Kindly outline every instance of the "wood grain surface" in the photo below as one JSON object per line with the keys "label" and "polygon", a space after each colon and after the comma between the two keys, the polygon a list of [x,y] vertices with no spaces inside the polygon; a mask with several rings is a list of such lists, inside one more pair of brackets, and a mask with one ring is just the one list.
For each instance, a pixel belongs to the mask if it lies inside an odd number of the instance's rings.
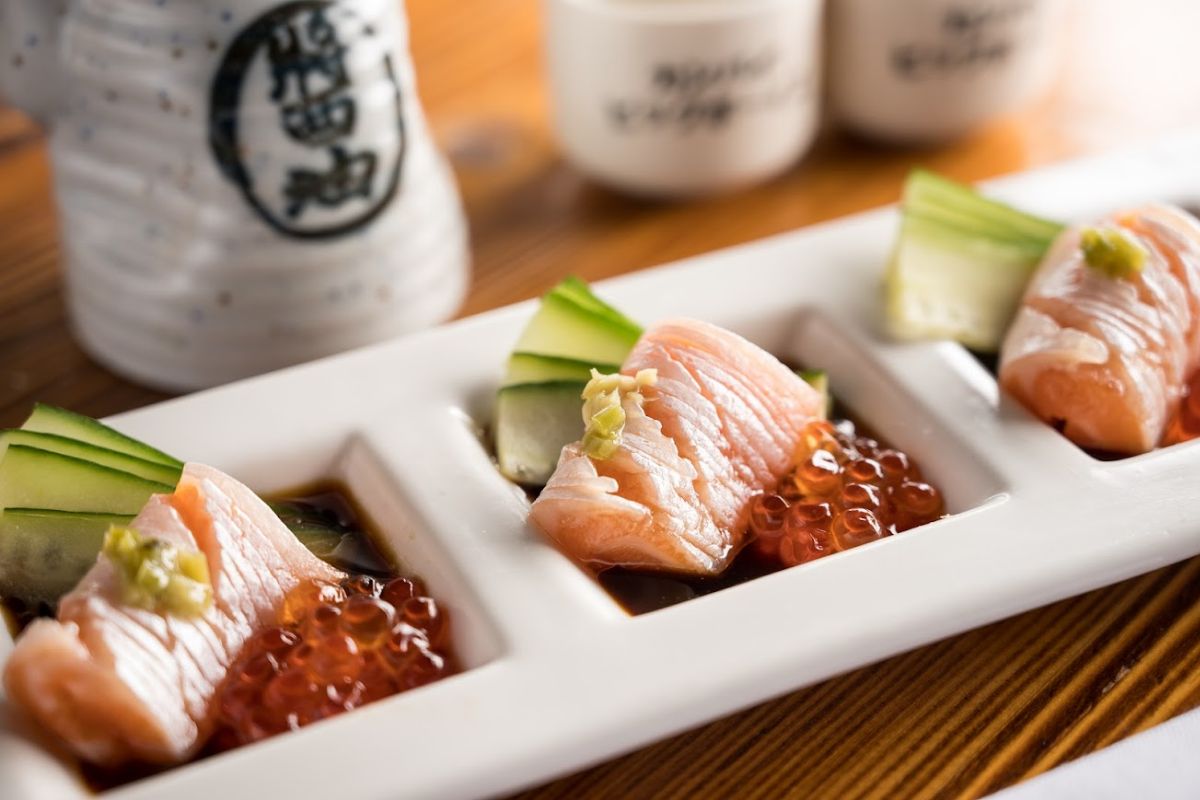
{"label": "wood grain surface", "polygon": [[[524,798],[623,797],[979,797],[1174,716],[1200,703],[1200,559],[1191,561],[1014,618],[799,691],[527,793]],[[1065,54],[1064,79],[1047,99],[952,146],[920,152],[891,150],[827,132],[810,155],[779,180],[735,195],[680,205],[630,200],[588,183],[559,159],[547,124],[536,5],[514,0],[410,0],[414,54],[424,101],[439,140],[455,164],[472,229],[476,275],[464,315],[533,296],[570,271],[594,280],[757,238],[893,201],[908,168],[920,163],[964,179],[983,178],[1139,139],[1182,121],[1198,121],[1196,82],[1157,87],[1180,97],[1115,98],[1079,77],[1096,74],[1079,52]],[[83,355],[71,337],[61,298],[60,257],[44,138],[16,111],[0,108],[0,427],[18,423],[37,399],[100,416],[136,407],[162,398],[102,369]],[[1183,7],[1164,0],[1163,21]],[[1135,101],[1154,113],[1128,113]],[[1136,4],[1142,14],[1155,3]]]}

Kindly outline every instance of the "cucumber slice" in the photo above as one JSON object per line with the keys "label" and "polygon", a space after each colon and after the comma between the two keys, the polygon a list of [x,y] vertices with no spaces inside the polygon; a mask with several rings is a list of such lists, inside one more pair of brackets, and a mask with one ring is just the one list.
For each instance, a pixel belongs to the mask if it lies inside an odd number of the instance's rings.
{"label": "cucumber slice", "polygon": [[607,319],[617,327],[621,327],[640,336],[642,330],[640,325],[600,299],[592,292],[589,285],[581,279],[575,276],[568,276],[550,292],[570,300],[581,307]]}
{"label": "cucumber slice", "polygon": [[126,525],[133,520],[133,516],[67,512],[44,509],[8,508],[0,512],[0,596],[18,598],[28,603],[53,602],[72,589],[96,561],[104,536],[110,525]]}
{"label": "cucumber slice", "polygon": [[796,370],[798,376],[807,383],[820,394],[823,400],[822,407],[822,418],[829,418],[832,409],[833,401],[830,389],[828,375],[824,370],[806,370]]}
{"label": "cucumber slice", "polygon": [[306,548],[316,556],[328,561],[343,539],[344,531],[338,529],[322,516],[299,504],[285,501],[273,501],[267,503],[272,510]]}
{"label": "cucumber slice", "polygon": [[500,471],[509,479],[527,485],[544,485],[554,471],[563,447],[580,439],[584,431],[581,393],[586,385],[586,381],[557,381],[506,386],[499,390],[497,399],[495,437]]}
{"label": "cucumber slice", "polygon": [[1041,243],[1044,250],[1064,227],[1059,223],[1043,219],[982,196],[973,188],[928,171],[919,169],[909,175],[904,188],[903,204],[905,212],[935,218],[975,232],[990,232],[994,237],[1009,240],[1027,240],[1032,243]]}
{"label": "cucumber slice", "polygon": [[38,403],[20,429],[27,431],[52,434],[76,440],[182,470],[183,462],[88,417],[53,406]]}
{"label": "cucumber slice", "polygon": [[538,311],[523,332],[515,347],[514,351],[535,353],[540,355],[574,359],[592,363],[622,363],[640,336],[640,330],[615,322],[607,316],[589,309],[562,295],[552,292],[543,297]]}
{"label": "cucumber slice", "polygon": [[534,353],[515,352],[511,355],[508,364],[505,381],[505,385],[557,381],[586,381],[590,379],[593,367],[603,374],[620,372],[620,365],[613,363],[595,363],[575,359],[546,356]]}
{"label": "cucumber slice", "polygon": [[130,515],[138,513],[153,493],[172,493],[173,485],[149,480],[132,474],[73,457],[14,444],[9,446],[0,465],[0,508],[42,508],[67,511]]}
{"label": "cucumber slice", "polygon": [[539,309],[523,331],[508,362],[506,378],[497,398],[494,421],[497,456],[502,473],[512,480],[529,485],[543,485],[555,469],[563,445],[579,440],[583,433],[581,394],[593,367],[604,373],[616,372],[642,334],[642,327],[595,296],[584,281],[570,276],[543,297]]}
{"label": "cucumber slice", "polygon": [[1021,248],[1013,248],[991,239],[977,238],[919,219],[907,219],[904,223],[887,279],[887,317],[892,335],[907,339],[951,339],[982,352],[997,352],[1019,303],[1025,287],[1040,258]]}
{"label": "cucumber slice", "polygon": [[10,444],[22,445],[73,457],[133,474],[146,479],[173,485],[178,482],[181,472],[179,468],[149,461],[126,454],[56,435],[20,430],[0,431],[0,460]]}
{"label": "cucumber slice", "polygon": [[1043,220],[980,196],[972,189],[924,171],[915,171],[906,183],[901,226],[885,279],[887,325],[893,335],[907,339],[951,339],[984,353],[998,350],[1031,274],[1063,226]]}

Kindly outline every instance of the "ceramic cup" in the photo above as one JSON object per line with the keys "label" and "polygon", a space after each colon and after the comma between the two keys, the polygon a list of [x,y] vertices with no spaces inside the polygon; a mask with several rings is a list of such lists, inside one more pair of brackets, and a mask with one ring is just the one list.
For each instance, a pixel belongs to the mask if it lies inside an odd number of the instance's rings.
{"label": "ceramic cup", "polygon": [[580,170],[599,181],[633,193],[656,195],[691,195],[723,190],[762,180],[787,169],[807,148],[815,135],[818,115],[821,17],[821,0],[545,0],[547,57],[555,126],[565,156]]}
{"label": "ceramic cup", "polygon": [[416,94],[401,3],[386,0],[1,0],[0,89],[49,125],[64,256],[67,301],[79,340],[97,360],[143,383],[174,390],[201,388],[361,345],[441,322],[456,311],[466,290],[469,266],[466,226],[453,177],[429,135]]}
{"label": "ceramic cup", "polygon": [[829,100],[835,119],[846,127],[874,138],[902,143],[931,144],[955,138],[999,115],[1019,109],[1046,88],[1054,75],[1067,0],[831,0],[828,9],[828,70]]}

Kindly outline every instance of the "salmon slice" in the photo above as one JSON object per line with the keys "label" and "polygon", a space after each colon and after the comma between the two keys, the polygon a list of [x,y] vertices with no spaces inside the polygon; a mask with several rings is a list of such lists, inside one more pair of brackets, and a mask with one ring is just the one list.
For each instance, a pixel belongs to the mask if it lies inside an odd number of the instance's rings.
{"label": "salmon slice", "polygon": [[309,553],[259,497],[235,480],[210,467],[188,463],[174,495],[154,495],[132,523],[142,535],[200,551],[208,558],[214,602],[201,617],[185,618],[123,604],[118,575],[112,563],[102,555],[74,590],[60,601],[57,620],[36,620],[18,641],[4,672],[4,685],[10,699],[86,761],[109,767],[135,762],[169,765],[192,757],[212,731],[215,716],[214,697],[243,644],[257,631],[274,622],[285,594],[304,580],[337,581],[344,576]]}
{"label": "salmon slice", "polygon": [[681,318],[657,325],[644,334],[622,367],[623,374],[634,375],[645,368],[657,370],[657,383],[643,389],[644,407],[626,395],[621,402],[627,417],[621,444],[614,455],[601,461],[587,456],[577,442],[564,448],[555,472],[531,508],[531,519],[576,559],[600,565],[619,565],[709,576],[723,571],[745,541],[749,500],[757,493],[773,488],[790,467],[804,425],[821,412],[821,395],[771,355],[737,335],[706,323]]}
{"label": "salmon slice", "polygon": [[1177,207],[1153,204],[1109,216],[1100,226],[1116,228],[1141,245],[1149,254],[1141,272],[1129,279],[1111,278],[1086,265],[1080,247],[1081,227],[1072,227],[1060,235],[1035,273],[1002,348],[999,375],[1002,386],[1039,417],[1062,428],[1065,436],[1082,446],[1126,454],[1144,453],[1158,445],[1169,417],[1179,402],[1187,376],[1196,368],[1200,350],[1200,223]]}

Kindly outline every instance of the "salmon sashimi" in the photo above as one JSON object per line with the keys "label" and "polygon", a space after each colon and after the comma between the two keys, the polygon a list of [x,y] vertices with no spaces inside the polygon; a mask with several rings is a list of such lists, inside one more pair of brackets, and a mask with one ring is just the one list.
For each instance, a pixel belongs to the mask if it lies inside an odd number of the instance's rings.
{"label": "salmon sashimi", "polygon": [[1003,387],[1041,418],[1061,428],[1065,436],[1082,446],[1125,454],[1143,453],[1157,446],[1200,355],[1200,221],[1172,206],[1152,204],[1111,215],[1097,229],[1117,231],[1145,252],[1140,271],[1125,277],[1112,277],[1087,265],[1081,245],[1083,227],[1071,227],[1059,236],[1034,275],[1002,348],[999,375]]}
{"label": "salmon sashimi", "polygon": [[631,376],[647,370],[656,371],[657,381],[643,390],[644,403],[627,394],[620,403],[627,419],[617,452],[602,460],[587,455],[580,442],[563,448],[555,473],[532,506],[531,518],[570,555],[593,564],[649,568],[696,575],[721,573],[745,541],[750,498],[773,487],[790,468],[805,424],[822,412],[822,397],[779,360],[737,335],[707,323],[678,318],[658,325],[645,332],[623,365],[622,374]]}
{"label": "salmon sashimi", "polygon": [[344,575],[310,554],[259,497],[243,485],[209,466],[188,464],[174,494],[153,496],[130,526],[146,537],[202,553],[208,563],[213,601],[199,617],[182,617],[123,603],[120,577],[111,561],[103,554],[74,590],[60,600],[57,620],[36,620],[19,640],[4,671],[4,685],[10,699],[86,761],[110,767],[132,762],[168,765],[192,757],[212,731],[215,717],[214,696],[243,645],[255,632],[275,621],[285,594],[304,580],[338,582]]}

